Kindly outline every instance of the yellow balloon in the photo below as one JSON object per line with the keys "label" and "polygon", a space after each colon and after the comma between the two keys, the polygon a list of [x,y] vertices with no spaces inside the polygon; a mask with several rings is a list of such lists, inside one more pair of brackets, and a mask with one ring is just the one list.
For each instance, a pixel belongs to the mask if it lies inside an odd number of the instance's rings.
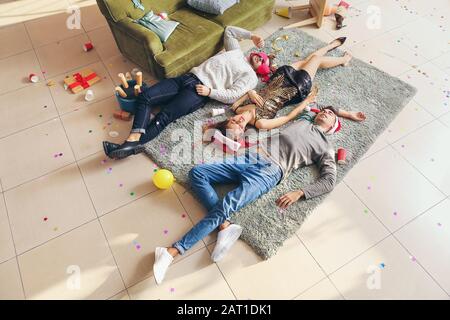
{"label": "yellow balloon", "polygon": [[159,169],[153,176],[153,182],[157,188],[162,189],[167,189],[171,187],[174,181],[175,180],[173,175],[169,170],[163,169]]}

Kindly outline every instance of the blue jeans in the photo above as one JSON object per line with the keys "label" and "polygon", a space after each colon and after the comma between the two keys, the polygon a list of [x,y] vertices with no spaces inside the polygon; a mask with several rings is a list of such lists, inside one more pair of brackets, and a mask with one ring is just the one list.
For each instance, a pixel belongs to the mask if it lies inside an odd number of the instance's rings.
{"label": "blue jeans", "polygon": [[[224,222],[229,219],[232,213],[239,210],[269,191],[278,184],[282,176],[282,172],[280,167],[269,160],[265,157],[255,153],[251,153],[234,159],[227,159],[223,162],[219,163],[197,165],[189,173],[192,188],[208,211],[207,215],[197,224],[180,240],[172,245],[182,254],[187,250],[214,230]],[[222,183],[239,183],[238,187],[230,192],[220,201],[212,185]]]}
{"label": "blue jeans", "polygon": [[[144,88],[143,92],[139,96],[137,101],[133,124],[131,133],[141,133],[140,142],[143,144],[155,138],[168,124],[185,115],[191,113],[204,106],[210,98],[198,95],[195,86],[202,83],[194,74],[190,73],[178,77],[165,79],[152,86]],[[161,110],[152,121],[149,120],[153,107],[161,105]]]}

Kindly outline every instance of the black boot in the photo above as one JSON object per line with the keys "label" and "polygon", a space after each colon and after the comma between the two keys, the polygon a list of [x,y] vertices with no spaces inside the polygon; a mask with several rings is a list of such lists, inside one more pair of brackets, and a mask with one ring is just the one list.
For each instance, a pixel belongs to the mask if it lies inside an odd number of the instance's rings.
{"label": "black boot", "polygon": [[111,152],[117,149],[121,145],[113,143],[107,141],[103,141],[103,148],[105,155],[106,155],[111,158],[110,153],[111,155]]}
{"label": "black boot", "polygon": [[127,141],[126,141],[121,145],[120,145],[112,151],[110,152],[109,156],[114,159],[122,159],[128,157],[128,156],[137,154],[143,151],[144,149],[143,145],[138,141],[133,142]]}

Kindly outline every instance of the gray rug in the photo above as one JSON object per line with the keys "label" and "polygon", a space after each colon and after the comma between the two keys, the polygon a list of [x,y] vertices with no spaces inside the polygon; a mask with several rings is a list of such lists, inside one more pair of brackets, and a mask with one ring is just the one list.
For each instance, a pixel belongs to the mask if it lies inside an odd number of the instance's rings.
{"label": "gray rug", "polygon": [[[340,67],[319,71],[314,81],[319,87],[318,103],[339,106],[347,110],[356,110],[365,112],[367,119],[364,123],[359,124],[343,119],[343,129],[333,137],[336,146],[344,147],[348,153],[346,166],[338,166],[337,178],[339,183],[345,175],[364,154],[377,138],[414,95],[416,91],[413,87],[357,59],[353,59],[348,67]],[[275,199],[287,192],[308,184],[318,177],[315,165],[296,171],[280,185],[264,196],[233,215],[232,220],[245,228],[241,238],[253,248],[262,258],[267,259],[275,254],[280,246],[297,231],[311,212],[325,199],[326,195],[305,201],[298,202],[282,213],[275,205]],[[211,102],[204,108],[173,123],[158,137],[146,145],[146,153],[161,167],[171,169],[179,183],[188,186],[188,173],[194,163],[184,164],[173,163],[183,155],[169,157],[179,144],[171,140],[172,133],[178,128],[186,128],[192,133],[195,121],[207,122],[211,108],[225,107],[221,103]],[[299,52],[302,59],[323,45],[323,42],[297,29],[285,31],[278,31],[266,39],[265,53],[271,52],[271,41],[282,35],[288,35],[289,39],[277,41],[277,46],[282,47],[284,51],[278,52],[275,62],[279,65],[288,64],[301,58],[295,57],[295,53]],[[342,56],[343,52],[336,50],[328,55]],[[194,148],[198,147],[198,141],[193,141]],[[197,153],[196,164],[200,161]],[[222,195],[225,189],[220,189]],[[214,120],[221,120],[217,116]],[[232,113],[227,111],[228,116]]]}

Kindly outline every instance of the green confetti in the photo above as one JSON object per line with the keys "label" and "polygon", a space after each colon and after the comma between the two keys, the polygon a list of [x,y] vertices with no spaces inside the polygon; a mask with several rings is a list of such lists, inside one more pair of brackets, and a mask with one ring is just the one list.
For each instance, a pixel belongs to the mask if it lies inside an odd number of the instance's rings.
{"label": "green confetti", "polygon": [[133,192],[131,192],[130,195],[133,196],[136,194]]}

